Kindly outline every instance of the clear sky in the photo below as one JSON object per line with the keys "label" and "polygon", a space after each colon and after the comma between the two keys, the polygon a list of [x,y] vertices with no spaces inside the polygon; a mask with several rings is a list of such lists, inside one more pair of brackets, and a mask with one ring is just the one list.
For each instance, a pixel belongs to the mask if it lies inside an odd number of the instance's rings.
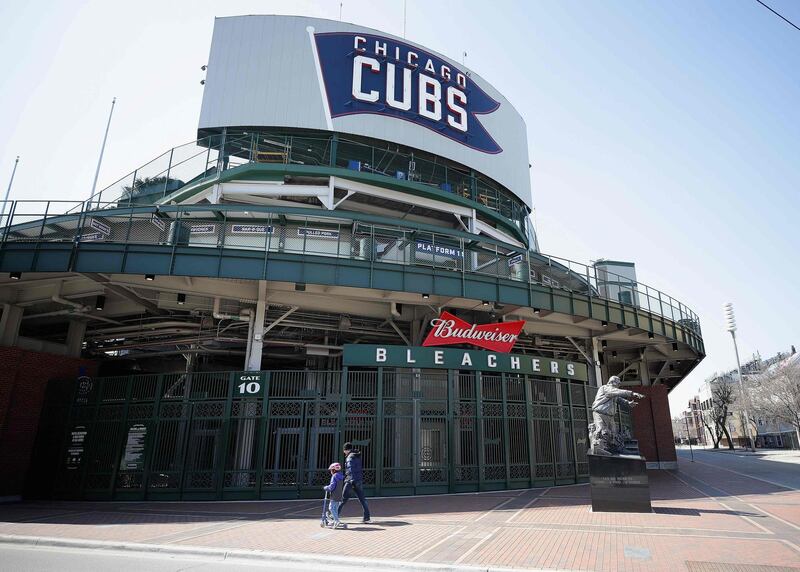
{"label": "clear sky", "polygon": [[[584,262],[602,257],[636,262],[639,279],[683,301],[700,315],[708,356],[670,396],[674,413],[710,373],[736,366],[729,336],[724,330],[721,306],[726,300],[735,303],[743,360],[757,351],[766,356],[800,343],[800,263],[800,33],[752,0],[604,1],[407,1],[407,38],[458,60],[467,52],[466,64],[506,95],[527,121],[536,220],[543,252]],[[184,1],[0,2],[0,59],[4,76],[0,93],[0,181],[4,193],[16,154],[22,155],[12,199],[85,199],[89,193],[111,98],[118,100],[98,187],[102,188],[169,148],[194,139],[202,94],[200,66],[207,61],[214,16],[276,13],[339,18],[339,1]],[[343,20],[403,35],[403,0],[343,1]],[[800,1],[766,0],[773,7],[800,24]]]}

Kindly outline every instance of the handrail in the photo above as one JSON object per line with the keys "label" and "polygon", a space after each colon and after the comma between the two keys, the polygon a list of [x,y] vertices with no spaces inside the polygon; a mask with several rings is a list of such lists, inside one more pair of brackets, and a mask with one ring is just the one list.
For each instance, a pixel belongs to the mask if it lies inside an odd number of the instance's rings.
{"label": "handrail", "polygon": [[643,309],[671,320],[701,336],[699,319],[693,311],[667,294],[637,280],[564,258],[531,251],[522,251],[500,241],[479,235],[349,211],[332,212],[305,208],[244,205],[142,205],[134,207],[120,207],[115,204],[96,204],[90,211],[85,203],[70,201],[10,201],[11,207],[0,219],[0,244],[26,242],[96,242],[173,245],[258,250],[365,260],[373,262],[425,266],[443,270],[496,277],[531,284],[539,284]]}
{"label": "handrail", "polygon": [[139,198],[147,197],[154,204],[187,185],[211,179],[226,170],[247,163],[272,163],[340,167],[428,185],[443,192],[448,192],[494,211],[521,226],[529,213],[522,200],[504,187],[465,167],[459,168],[455,162],[441,159],[429,160],[425,152],[400,151],[396,145],[381,147],[346,138],[338,134],[322,135],[290,135],[266,131],[243,131],[204,137],[172,148],[92,195],[87,201],[89,205],[119,202],[139,202]]}

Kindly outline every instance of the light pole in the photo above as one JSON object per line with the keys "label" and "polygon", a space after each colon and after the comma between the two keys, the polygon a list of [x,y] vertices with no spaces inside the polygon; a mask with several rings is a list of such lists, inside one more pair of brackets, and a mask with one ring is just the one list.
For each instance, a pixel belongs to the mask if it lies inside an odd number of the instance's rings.
{"label": "light pole", "polygon": [[741,370],[740,360],[738,352],[738,348],[735,335],[736,327],[735,317],[732,303],[728,302],[723,307],[727,324],[726,329],[731,333],[735,351],[740,390],[742,394],[745,418],[745,430],[747,437],[750,451],[754,452],[754,443],[751,434],[749,423],[750,418],[748,408],[749,397],[745,390]]}

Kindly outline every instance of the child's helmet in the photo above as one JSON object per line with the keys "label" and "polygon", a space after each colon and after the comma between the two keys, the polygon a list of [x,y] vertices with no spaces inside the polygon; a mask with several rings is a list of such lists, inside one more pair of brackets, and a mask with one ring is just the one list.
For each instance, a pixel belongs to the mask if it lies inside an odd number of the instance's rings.
{"label": "child's helmet", "polygon": [[328,469],[329,471],[333,470],[337,471],[337,472],[341,470],[341,464],[337,462],[335,462],[331,464]]}

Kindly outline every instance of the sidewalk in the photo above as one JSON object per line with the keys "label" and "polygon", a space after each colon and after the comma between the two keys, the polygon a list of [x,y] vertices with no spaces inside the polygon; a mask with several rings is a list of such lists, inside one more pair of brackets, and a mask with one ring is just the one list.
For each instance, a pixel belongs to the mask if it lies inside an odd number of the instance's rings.
{"label": "sidewalk", "polygon": [[[98,547],[105,543],[124,549],[198,551],[208,554],[295,559],[306,563],[331,556],[355,558],[365,567],[407,567],[425,563],[461,567],[615,571],[658,570],[712,571],[733,570],[732,565],[761,565],[800,570],[800,492],[704,464],[681,461],[679,472],[650,472],[653,514],[590,513],[588,485],[448,496],[369,499],[374,522],[361,525],[358,501],[348,503],[343,519],[351,524],[348,530],[330,530],[319,528],[320,501],[223,502],[207,503],[20,503],[0,506],[0,541],[45,544],[67,541],[78,546]],[[746,566],[736,570],[758,570]]]}

